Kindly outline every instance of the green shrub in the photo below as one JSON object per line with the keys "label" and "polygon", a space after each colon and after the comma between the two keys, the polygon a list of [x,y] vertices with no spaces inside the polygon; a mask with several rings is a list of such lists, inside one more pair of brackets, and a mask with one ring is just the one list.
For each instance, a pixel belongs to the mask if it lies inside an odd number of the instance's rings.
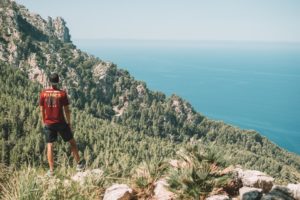
{"label": "green shrub", "polygon": [[232,177],[229,175],[221,175],[217,172],[222,168],[221,164],[224,163],[221,161],[219,156],[215,153],[213,148],[202,148],[198,145],[187,146],[187,150],[182,149],[177,153],[179,161],[183,165],[178,168],[173,168],[170,173],[171,174],[168,180],[170,190],[176,193],[179,199],[198,199],[203,198],[209,194],[215,188],[221,188],[225,186]]}

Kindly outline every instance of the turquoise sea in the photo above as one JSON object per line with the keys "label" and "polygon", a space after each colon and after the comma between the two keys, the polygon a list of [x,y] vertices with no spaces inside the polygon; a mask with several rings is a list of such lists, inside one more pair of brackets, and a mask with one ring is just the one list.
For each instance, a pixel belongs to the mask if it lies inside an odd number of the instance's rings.
{"label": "turquoise sea", "polygon": [[111,61],[120,67],[128,70],[136,79],[145,81],[150,89],[164,92],[168,95],[175,93],[190,102],[196,110],[212,119],[219,120],[246,129],[254,129],[280,146],[300,155],[300,44],[280,43],[229,42],[180,41],[151,41],[129,40],[75,40],[75,44],[81,49],[106,61]]}

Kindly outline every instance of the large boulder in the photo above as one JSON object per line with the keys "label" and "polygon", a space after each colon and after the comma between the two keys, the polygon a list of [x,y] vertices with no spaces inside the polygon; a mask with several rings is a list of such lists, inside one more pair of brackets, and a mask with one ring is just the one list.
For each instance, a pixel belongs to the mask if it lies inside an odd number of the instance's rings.
{"label": "large boulder", "polygon": [[238,178],[241,179],[243,186],[258,188],[260,188],[262,189],[264,193],[266,193],[270,191],[273,185],[274,178],[273,178],[262,172],[254,170],[247,170],[237,169],[238,174]]}
{"label": "large boulder", "polygon": [[273,186],[272,190],[267,194],[262,197],[261,200],[294,200],[293,196],[292,198],[292,193],[287,187],[283,186],[279,186],[275,185],[277,186]]}
{"label": "large boulder", "polygon": [[257,200],[261,199],[262,195],[262,189],[257,188],[243,187],[239,190],[240,195],[240,199],[243,200]]}
{"label": "large boulder", "polygon": [[208,200],[229,200],[230,198],[226,195],[215,195],[211,196],[205,199]]}
{"label": "large boulder", "polygon": [[156,182],[155,181],[154,198],[156,200],[171,200],[175,199],[175,194],[171,192],[168,189],[167,191],[168,184],[166,180],[167,179],[161,179]]}
{"label": "large boulder", "polygon": [[126,185],[124,184],[115,184],[110,187],[106,189],[103,200],[129,200],[133,199],[134,195],[133,194],[133,190]]}
{"label": "large boulder", "polygon": [[300,200],[300,183],[296,184],[288,184],[287,187],[292,193],[293,198],[297,200]]}
{"label": "large boulder", "polygon": [[101,169],[94,169],[92,170],[87,170],[83,172],[78,172],[73,176],[70,178],[74,181],[77,182],[81,185],[85,184],[88,181],[96,181],[96,182],[100,180],[102,178],[103,172]]}

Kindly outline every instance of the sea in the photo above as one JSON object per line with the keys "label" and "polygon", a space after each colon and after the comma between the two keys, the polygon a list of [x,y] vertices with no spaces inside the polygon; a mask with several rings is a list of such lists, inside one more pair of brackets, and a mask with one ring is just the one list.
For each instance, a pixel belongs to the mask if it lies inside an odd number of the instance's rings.
{"label": "sea", "polygon": [[237,127],[254,130],[265,136],[278,145],[300,156],[300,43],[266,42],[210,41],[174,41],[152,40],[91,40],[79,39],[74,41],[75,45],[82,50],[103,60],[113,62],[120,68],[126,69],[138,80],[144,81],[151,90],[160,91],[169,96],[175,93],[192,104],[195,110],[211,119],[220,120]]}

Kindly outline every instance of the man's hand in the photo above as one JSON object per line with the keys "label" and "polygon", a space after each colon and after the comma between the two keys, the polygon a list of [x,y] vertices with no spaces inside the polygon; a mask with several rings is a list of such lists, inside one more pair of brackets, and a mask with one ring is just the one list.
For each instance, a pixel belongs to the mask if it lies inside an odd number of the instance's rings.
{"label": "man's hand", "polygon": [[71,123],[68,123],[69,128],[72,130]]}
{"label": "man's hand", "polygon": [[67,123],[71,129],[71,125],[70,112],[68,104],[67,106],[62,107],[64,108],[64,112],[66,117]]}

